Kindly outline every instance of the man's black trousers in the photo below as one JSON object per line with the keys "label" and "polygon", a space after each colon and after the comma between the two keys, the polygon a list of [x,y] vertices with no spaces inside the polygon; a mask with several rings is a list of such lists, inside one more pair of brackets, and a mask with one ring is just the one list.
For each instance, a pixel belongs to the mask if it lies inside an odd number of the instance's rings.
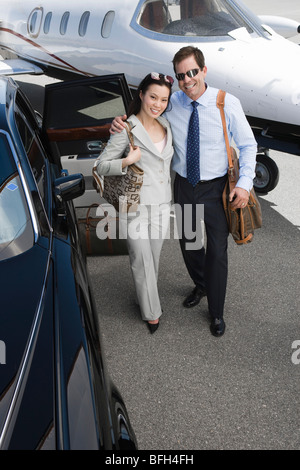
{"label": "man's black trousers", "polygon": [[[195,285],[206,290],[209,310],[212,317],[222,318],[223,314],[226,292],[228,269],[227,247],[228,241],[228,228],[225,214],[222,203],[222,194],[227,176],[206,182],[200,182],[194,187],[184,178],[176,174],[174,185],[174,201],[180,208],[176,212],[181,249],[187,269]],[[206,236],[206,243],[200,247],[199,220],[201,212],[201,204],[204,215],[204,221]],[[196,235],[191,240],[191,232]]]}

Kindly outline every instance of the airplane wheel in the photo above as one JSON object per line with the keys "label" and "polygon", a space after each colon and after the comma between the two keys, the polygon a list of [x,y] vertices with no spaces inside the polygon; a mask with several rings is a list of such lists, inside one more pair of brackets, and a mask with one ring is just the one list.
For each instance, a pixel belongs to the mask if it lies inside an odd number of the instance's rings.
{"label": "airplane wheel", "polygon": [[279,170],[275,162],[271,158],[264,154],[257,154],[256,161],[256,175],[253,181],[253,185],[256,192],[265,194],[272,190],[277,186],[279,178]]}

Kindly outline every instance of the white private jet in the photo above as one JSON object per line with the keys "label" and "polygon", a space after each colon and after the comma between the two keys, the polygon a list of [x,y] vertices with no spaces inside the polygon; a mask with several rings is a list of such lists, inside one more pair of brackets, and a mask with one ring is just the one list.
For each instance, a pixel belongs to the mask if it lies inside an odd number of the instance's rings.
{"label": "white private jet", "polygon": [[88,0],[84,2],[49,0],[1,0],[0,51],[4,59],[0,64],[0,73],[10,74],[27,73],[44,73],[54,77],[64,79],[72,75],[93,77],[105,74],[124,73],[131,90],[136,88],[141,79],[150,71],[157,71],[167,74],[172,74],[172,59],[176,51],[184,45],[192,44],[203,50],[208,68],[207,80],[210,85],[230,92],[239,98],[257,140],[259,151],[254,185],[257,191],[267,192],[273,189],[278,181],[278,169],[275,163],[268,155],[269,148],[300,155],[300,49],[298,45],[286,39],[300,32],[299,22],[279,17],[257,17],[239,0]]}

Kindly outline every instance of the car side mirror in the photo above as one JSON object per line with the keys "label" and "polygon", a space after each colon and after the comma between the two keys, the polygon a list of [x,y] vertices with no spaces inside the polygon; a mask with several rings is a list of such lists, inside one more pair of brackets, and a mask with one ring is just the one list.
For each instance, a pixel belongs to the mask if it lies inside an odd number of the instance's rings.
{"label": "car side mirror", "polygon": [[81,196],[85,191],[85,184],[84,175],[77,173],[79,174],[74,174],[60,177],[54,180],[54,188],[56,197],[61,201],[69,201],[76,198]]}

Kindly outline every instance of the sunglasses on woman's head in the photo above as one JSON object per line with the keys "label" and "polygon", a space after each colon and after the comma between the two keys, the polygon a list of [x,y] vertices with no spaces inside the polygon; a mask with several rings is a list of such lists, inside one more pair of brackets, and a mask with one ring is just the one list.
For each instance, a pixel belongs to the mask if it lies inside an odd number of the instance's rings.
{"label": "sunglasses on woman's head", "polygon": [[197,68],[195,69],[190,70],[185,73],[176,73],[175,75],[178,81],[183,80],[184,80],[186,74],[189,78],[191,78],[195,77],[198,73],[200,69],[198,68]]}
{"label": "sunglasses on woman's head", "polygon": [[160,80],[161,77],[163,77],[165,81],[166,82],[171,84],[172,86],[174,82],[174,80],[171,76],[167,75],[165,75],[155,72],[151,72],[151,78],[155,80]]}

